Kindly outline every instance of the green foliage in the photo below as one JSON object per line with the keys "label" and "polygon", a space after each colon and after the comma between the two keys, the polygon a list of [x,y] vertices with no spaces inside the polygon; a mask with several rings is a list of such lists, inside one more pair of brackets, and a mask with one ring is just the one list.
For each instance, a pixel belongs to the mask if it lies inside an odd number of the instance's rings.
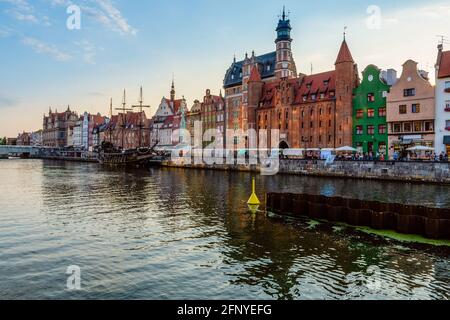
{"label": "green foliage", "polygon": [[0,138],[0,145],[6,145],[6,137],[2,138]]}

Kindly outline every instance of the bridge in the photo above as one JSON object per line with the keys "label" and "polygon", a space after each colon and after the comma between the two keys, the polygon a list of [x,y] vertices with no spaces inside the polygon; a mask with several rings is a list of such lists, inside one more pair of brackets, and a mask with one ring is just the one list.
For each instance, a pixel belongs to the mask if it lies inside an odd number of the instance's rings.
{"label": "bridge", "polygon": [[43,152],[52,150],[53,148],[38,146],[23,146],[3,145],[5,146],[0,146],[0,156],[6,156],[10,155],[17,156],[21,155],[30,156],[39,156]]}

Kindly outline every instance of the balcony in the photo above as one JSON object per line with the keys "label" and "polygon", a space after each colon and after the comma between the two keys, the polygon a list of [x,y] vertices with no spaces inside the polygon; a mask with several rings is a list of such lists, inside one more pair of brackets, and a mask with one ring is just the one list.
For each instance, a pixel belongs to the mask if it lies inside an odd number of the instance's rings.
{"label": "balcony", "polygon": [[450,106],[446,106],[448,107],[445,107],[444,111],[446,112],[450,112]]}
{"label": "balcony", "polygon": [[450,131],[450,126],[448,126],[444,129],[447,131]]}
{"label": "balcony", "polygon": [[444,91],[444,92],[449,93],[450,93],[450,86],[449,88],[445,88]]}

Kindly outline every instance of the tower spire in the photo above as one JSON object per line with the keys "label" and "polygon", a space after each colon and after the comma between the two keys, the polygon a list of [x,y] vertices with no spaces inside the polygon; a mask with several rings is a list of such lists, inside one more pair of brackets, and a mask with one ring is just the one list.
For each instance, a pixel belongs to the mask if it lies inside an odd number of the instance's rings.
{"label": "tower spire", "polygon": [[346,32],[348,28],[346,25],[344,28],[343,37],[343,41],[346,41]]}
{"label": "tower spire", "polygon": [[174,76],[173,74],[172,81],[171,90],[170,94],[171,98],[171,101],[174,101],[175,99],[175,93],[176,93],[175,91]]}
{"label": "tower spire", "polygon": [[113,113],[113,100],[114,99],[110,98],[110,109],[109,111],[110,119],[112,119]]}
{"label": "tower spire", "polygon": [[285,5],[283,5],[283,9],[282,20],[285,21],[286,20]]}

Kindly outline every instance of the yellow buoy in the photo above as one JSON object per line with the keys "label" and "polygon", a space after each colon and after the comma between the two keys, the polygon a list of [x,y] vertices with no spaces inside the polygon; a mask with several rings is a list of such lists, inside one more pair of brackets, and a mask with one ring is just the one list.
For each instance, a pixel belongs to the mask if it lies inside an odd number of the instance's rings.
{"label": "yellow buoy", "polygon": [[260,205],[260,202],[256,194],[255,179],[256,178],[253,178],[252,183],[252,194],[249,199],[247,203],[249,205]]}

